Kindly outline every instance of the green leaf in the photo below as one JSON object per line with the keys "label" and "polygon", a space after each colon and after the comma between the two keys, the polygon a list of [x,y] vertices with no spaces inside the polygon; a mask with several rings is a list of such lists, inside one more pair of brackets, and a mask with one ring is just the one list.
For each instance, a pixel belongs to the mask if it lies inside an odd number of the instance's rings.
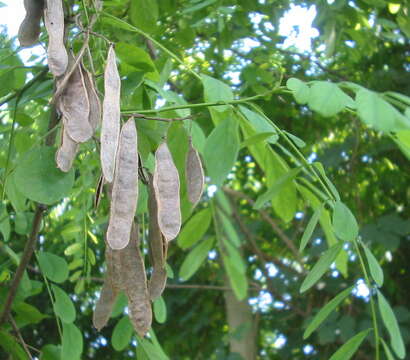
{"label": "green leaf", "polygon": [[20,360],[27,360],[28,357],[23,349],[13,336],[9,335],[6,331],[2,330],[0,330],[0,347],[2,347],[5,351],[5,352],[13,357],[13,359]]}
{"label": "green leaf", "polygon": [[324,169],[323,165],[319,162],[314,162],[313,165],[315,168],[319,170],[320,174],[325,182],[330,191],[336,200],[339,201],[341,200],[340,196],[335,186],[334,185],[327,176]]}
{"label": "green leaf", "polygon": [[68,277],[69,272],[67,263],[65,259],[58,256],[54,254],[47,252],[38,252],[38,260],[41,270],[46,277],[50,280],[57,283],[61,283],[65,281]]}
{"label": "green leaf", "polygon": [[231,220],[228,217],[223,211],[219,210],[218,211],[219,217],[221,220],[224,233],[232,244],[237,247],[241,246],[241,240],[238,235],[237,232],[232,224]]}
{"label": "green leaf", "polygon": [[10,201],[15,211],[18,212],[25,211],[27,207],[26,204],[26,199],[20,191],[19,192],[16,186],[16,182],[14,176],[15,172],[13,172],[7,177],[6,182],[5,191],[7,195],[7,197]]}
{"label": "green leaf", "polygon": [[112,334],[111,341],[113,348],[117,351],[122,351],[130,345],[131,340],[134,330],[128,316],[125,316],[118,321],[114,329]]}
{"label": "green leaf", "polygon": [[362,246],[365,252],[366,257],[369,265],[370,273],[372,277],[379,287],[383,286],[384,278],[383,270],[382,269],[379,263],[368,247],[366,246],[362,243]]}
{"label": "green leaf", "polygon": [[62,360],[61,357],[61,347],[53,344],[48,344],[44,346],[43,346],[41,350],[40,360]]}
{"label": "green leaf", "polygon": [[[233,101],[233,94],[231,88],[226,84],[221,81],[206,75],[202,75],[202,82],[204,89],[204,98],[206,102],[216,102]],[[214,110],[218,112],[223,112],[228,108],[224,105],[220,106],[213,107]]]}
{"label": "green leaf", "polygon": [[273,136],[275,134],[272,132],[262,132],[248,138],[241,143],[240,148],[241,149],[242,149],[248,146],[253,145],[257,143],[262,142]]}
{"label": "green leaf", "polygon": [[128,300],[126,296],[123,292],[120,292],[117,297],[111,313],[111,318],[114,318],[118,316],[123,313],[124,309],[127,305],[128,304]]}
{"label": "green leaf", "polygon": [[132,0],[131,3],[129,12],[131,23],[140,29],[151,34],[155,32],[158,28],[157,24],[158,16],[158,7],[157,0]]}
{"label": "green leaf", "polygon": [[140,70],[146,73],[153,73],[157,72],[156,68],[149,55],[142,49],[133,45],[121,42],[116,44],[115,50],[117,55],[121,61],[121,63],[125,63],[129,65],[136,69]]}
{"label": "green leaf", "polygon": [[74,183],[74,169],[67,173],[60,171],[55,164],[55,149],[48,147],[40,147],[29,152],[20,162],[15,171],[14,179],[16,180],[17,190],[29,199],[45,204],[50,205],[55,203],[69,194]]}
{"label": "green leaf", "polygon": [[306,145],[306,144],[303,140],[296,136],[285,130],[282,130],[293,142],[296,146],[300,148],[304,148]]}
{"label": "green leaf", "polygon": [[357,238],[359,229],[358,230],[358,225],[356,220],[354,216],[348,207],[341,201],[337,201],[335,204],[333,214],[333,219],[332,223],[334,231],[337,237],[344,241],[353,241]]}
{"label": "green leaf", "polygon": [[310,239],[317,224],[321,215],[322,210],[324,205],[322,203],[322,206],[318,207],[317,207],[309,221],[302,236],[301,243],[300,242],[299,252],[303,252]]}
{"label": "green leaf", "polygon": [[170,359],[161,351],[163,350],[151,342],[147,339],[139,338],[138,336],[138,347],[141,346],[145,354],[149,360],[166,360]]}
{"label": "green leaf", "polygon": [[238,300],[242,300],[247,297],[248,285],[247,279],[245,274],[239,271],[235,265],[230,257],[223,255],[223,260],[228,277],[232,288]]}
{"label": "green leaf", "polygon": [[381,340],[387,359],[388,360],[395,360],[395,359],[388,346],[385,341],[381,338]]}
{"label": "green leaf", "polygon": [[254,209],[260,209],[266,202],[271,201],[274,197],[280,193],[283,188],[295,179],[298,174],[301,170],[301,168],[294,168],[280,177],[268,190],[257,198],[254,205]]}
{"label": "green leaf", "polygon": [[230,172],[236,161],[239,149],[239,139],[237,123],[235,118],[229,117],[217,125],[208,137],[205,144],[204,153],[204,160],[208,176],[211,178],[211,183],[212,183],[220,187]]}
{"label": "green leaf", "polygon": [[354,103],[353,99],[342,91],[337,85],[330,82],[321,81],[317,81],[313,83],[310,89],[310,94],[308,100],[308,104],[311,109],[326,117],[330,117],[335,115],[341,111],[347,106],[354,107]]}
{"label": "green leaf", "polygon": [[83,339],[81,331],[73,324],[69,323],[63,323],[63,335],[62,342],[61,359],[80,360],[83,349]]}
{"label": "green leaf", "polygon": [[199,10],[217,2],[217,0],[207,0],[200,2],[193,6],[186,8],[183,11],[182,9],[182,14],[185,14],[195,12]]}
{"label": "green leaf", "polygon": [[54,311],[57,316],[59,316],[63,323],[71,323],[75,320],[76,314],[75,307],[67,293],[59,287],[53,284],[52,286],[53,292],[55,299],[54,306]]}
{"label": "green leaf", "polygon": [[185,250],[193,245],[201,239],[204,235],[208,229],[210,225],[212,217],[211,212],[209,208],[206,208],[198,212],[187,221],[183,227],[182,230],[178,236],[177,242],[180,247]]}
{"label": "green leaf", "polygon": [[158,323],[165,323],[167,316],[167,311],[166,304],[162,296],[160,296],[153,302],[154,314],[155,318]]}
{"label": "green leaf", "polygon": [[232,245],[230,241],[224,237],[222,238],[223,242],[223,245],[227,253],[226,255],[228,256],[231,264],[239,273],[244,274],[245,274],[246,270],[246,265],[239,251],[236,247]]}
{"label": "green leaf", "polygon": [[379,310],[383,321],[389,333],[390,337],[390,343],[393,350],[400,359],[405,359],[406,352],[403,340],[397,320],[395,315],[391,307],[388,302],[380,291],[378,289],[378,300]]}
{"label": "green leaf", "polygon": [[334,261],[342,249],[343,245],[341,241],[330,248],[322,255],[318,261],[313,267],[306,277],[301,286],[300,291],[302,293],[306,291],[319,281],[320,279]]}
{"label": "green leaf", "polygon": [[362,121],[369,126],[381,131],[386,132],[410,129],[410,124],[403,115],[399,112],[390,104],[386,101],[377,93],[361,88],[356,94],[356,100],[358,114]]}
{"label": "green leaf", "polygon": [[267,141],[272,144],[274,144],[278,141],[279,137],[275,128],[270,120],[254,111],[250,110],[244,106],[239,105],[239,109],[246,118],[253,126],[257,133],[263,133],[270,132],[275,133],[269,137]]}
{"label": "green leaf", "polygon": [[316,330],[337,307],[340,303],[350,295],[354,287],[355,286],[351,286],[340,293],[330,301],[317,313],[313,319],[309,324],[303,335],[303,338],[306,339]]}
{"label": "green leaf", "polygon": [[207,257],[209,252],[212,248],[214,244],[215,239],[214,237],[210,237],[200,242],[196,247],[194,247],[191,251],[186,257],[183,262],[180,269],[179,274],[180,278],[184,281],[188,280],[198,269],[200,267]]}
{"label": "green leaf", "polygon": [[119,28],[125,30],[133,32],[138,32],[135,27],[125,21],[114,16],[106,12],[102,12],[100,13],[104,16],[103,19],[103,23],[106,23],[111,25],[115,28]]}
{"label": "green leaf", "polygon": [[297,103],[301,104],[305,104],[308,102],[309,98],[310,90],[307,84],[304,82],[296,78],[290,78],[289,80],[288,78],[286,85],[293,93],[293,95]]}
{"label": "green leaf", "polygon": [[17,314],[15,318],[16,322],[20,328],[28,324],[36,324],[40,322],[44,319],[49,317],[47,315],[43,314],[35,307],[27,303],[23,302],[19,302],[13,306],[13,310]]}
{"label": "green leaf", "polygon": [[331,356],[330,360],[347,360],[351,359],[358,349],[363,341],[372,330],[373,329],[369,329],[362,331],[350,339],[344,344]]}

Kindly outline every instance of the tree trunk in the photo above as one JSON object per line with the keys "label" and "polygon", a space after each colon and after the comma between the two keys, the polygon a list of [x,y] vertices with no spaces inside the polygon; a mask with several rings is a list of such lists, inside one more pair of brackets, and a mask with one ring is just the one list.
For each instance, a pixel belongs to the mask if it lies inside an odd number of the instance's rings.
{"label": "tree trunk", "polygon": [[[225,291],[224,295],[227,315],[227,323],[229,327],[229,332],[230,352],[233,353],[239,354],[243,360],[256,360],[256,338],[257,328],[252,311],[247,299],[240,301],[236,298],[233,291]],[[229,279],[225,278],[226,286],[230,286]]]}

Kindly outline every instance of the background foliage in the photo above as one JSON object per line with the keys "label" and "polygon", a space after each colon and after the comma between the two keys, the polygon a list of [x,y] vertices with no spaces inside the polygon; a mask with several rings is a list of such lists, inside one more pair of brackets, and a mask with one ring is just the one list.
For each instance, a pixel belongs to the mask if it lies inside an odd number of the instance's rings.
{"label": "background foliage", "polygon": [[[122,104],[124,112],[152,113],[161,105],[174,108],[156,115],[171,118],[194,115],[194,121],[166,123],[137,119],[139,150],[145,166],[152,169],[152,154],[165,132],[182,179],[189,132],[205,163],[208,189],[198,207],[192,212],[182,191],[184,227],[178,239],[171,244],[168,261],[170,277],[163,298],[154,304],[156,321],[150,339],[136,339],[126,314],[124,298],[119,301],[108,326],[99,333],[90,324],[105,267],[104,242],[109,204],[104,196],[97,211],[92,204],[100,171],[97,141],[83,144],[72,171],[65,176],[54,167],[54,148],[47,148],[54,110],[49,105],[54,83],[45,65],[45,55],[40,49],[24,64],[16,40],[8,37],[4,28],[0,40],[1,165],[0,248],[0,303],[4,302],[32,226],[38,202],[49,205],[44,214],[34,260],[27,266],[12,308],[13,321],[5,321],[0,328],[0,358],[26,359],[20,335],[34,356],[44,359],[129,359],[175,359],[327,359],[356,334],[364,339],[375,320],[383,340],[380,358],[393,359],[401,345],[393,342],[400,338],[390,306],[396,315],[405,345],[410,342],[410,325],[408,273],[410,193],[409,189],[410,127],[410,68],[410,21],[407,1],[368,1],[196,0],[186,1],[107,0],[93,31],[115,42],[122,80]],[[317,10],[313,26],[318,30],[307,52],[291,46],[279,31],[281,18],[295,6]],[[70,45],[78,51],[84,41],[74,20],[77,14],[84,25],[93,9],[91,0],[78,2],[66,1]],[[90,39],[91,56],[100,91],[107,47],[105,40],[94,35]],[[305,340],[304,333],[315,314],[340,292],[345,291],[324,322]],[[376,359],[375,337],[368,335],[353,358]],[[142,184],[137,213],[140,223],[146,223],[146,192]],[[328,176],[319,175],[323,185],[308,173],[321,174],[322,167],[304,164],[301,152],[311,163],[320,161]],[[372,288],[368,292],[356,244],[364,258]],[[372,319],[370,296],[381,311]],[[223,101],[219,106],[174,107]],[[301,254],[298,250],[300,241],[307,241],[312,237]],[[344,241],[333,257],[326,254]],[[315,272],[323,276],[319,282],[314,281]],[[346,288],[354,284],[352,296]],[[353,241],[359,231],[360,242]],[[295,25],[294,35],[302,30]],[[48,41],[43,31],[42,44]],[[342,202],[333,202],[340,195]]]}

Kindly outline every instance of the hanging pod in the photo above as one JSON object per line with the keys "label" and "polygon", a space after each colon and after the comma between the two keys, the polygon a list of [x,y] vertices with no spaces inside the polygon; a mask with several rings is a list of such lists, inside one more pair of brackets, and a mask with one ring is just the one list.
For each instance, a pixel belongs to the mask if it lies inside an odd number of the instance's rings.
{"label": "hanging pod", "polygon": [[108,52],[107,61],[104,73],[104,88],[105,90],[103,104],[103,113],[101,135],[101,164],[104,177],[107,182],[112,182],[114,174],[116,153],[117,149],[120,129],[120,100],[121,82],[116,63],[116,57],[113,45],[111,45]]}
{"label": "hanging pod", "polygon": [[186,160],[186,177],[188,196],[190,202],[195,206],[199,201],[202,195],[204,187],[205,180],[204,173],[201,161],[198,151],[193,147],[192,143],[192,139],[190,136],[189,141],[189,147],[188,154]]}
{"label": "hanging pod", "polygon": [[161,232],[158,222],[158,207],[153,184],[153,178],[151,174],[149,176],[149,195],[148,199],[149,221],[149,230],[148,241],[151,263],[153,270],[148,286],[149,293],[151,301],[152,301],[161,296],[167,282],[166,261],[168,243]]}
{"label": "hanging pod", "polygon": [[[83,71],[81,66],[77,65],[65,85],[58,100],[57,105],[58,109],[62,113],[65,130],[72,140],[78,143],[83,143],[92,138],[93,130],[89,122],[90,110],[90,104],[87,89],[85,84]],[[70,55],[70,64],[74,65],[75,61],[73,55]]]}
{"label": "hanging pod", "polygon": [[110,218],[107,233],[107,242],[112,249],[122,249],[127,245],[130,237],[131,228],[137,206],[138,194],[138,164],[137,141],[137,133],[134,120],[132,117],[122,126],[116,160],[115,172],[112,189],[112,197],[110,211]]}
{"label": "hanging pod", "polygon": [[161,231],[167,241],[174,239],[179,233],[181,226],[180,197],[179,198],[180,185],[178,172],[173,162],[172,156],[165,141],[158,148],[155,154],[155,167],[153,179],[153,186],[158,208],[158,224]]}
{"label": "hanging pod", "polygon": [[[59,148],[56,153],[55,157],[57,166],[60,170],[64,172],[68,172],[71,168],[76,155],[78,150],[78,143],[73,140],[68,135],[63,125],[61,132],[61,143]],[[64,124],[64,119],[63,122]]]}
{"label": "hanging pod", "polygon": [[120,253],[121,275],[121,283],[128,300],[128,305],[130,318],[136,332],[142,337],[149,331],[152,321],[152,311],[148,293],[146,273],[143,258],[139,248],[140,244],[137,224],[133,223],[130,240],[127,246],[123,249],[118,251]]}
{"label": "hanging pod", "polygon": [[20,25],[18,32],[18,39],[21,47],[26,47],[31,46],[37,43],[39,38],[40,32],[41,31],[40,26],[41,19],[43,15],[44,9],[44,0],[24,0],[24,5],[26,13],[25,17]]}
{"label": "hanging pod", "polygon": [[47,0],[44,12],[44,21],[49,37],[49,42],[47,52],[49,69],[54,76],[60,76],[64,74],[67,68],[68,62],[68,55],[64,43],[64,13],[62,0]]}
{"label": "hanging pod", "polygon": [[93,134],[97,128],[101,124],[102,110],[101,102],[97,92],[95,82],[92,75],[82,64],[81,66],[82,72],[84,76],[84,82],[88,97],[90,109],[89,113],[89,117],[88,121]]}

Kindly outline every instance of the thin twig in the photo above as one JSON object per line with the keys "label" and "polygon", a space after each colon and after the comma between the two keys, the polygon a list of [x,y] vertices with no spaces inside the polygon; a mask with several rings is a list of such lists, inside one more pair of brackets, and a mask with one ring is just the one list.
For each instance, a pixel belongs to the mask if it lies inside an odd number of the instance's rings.
{"label": "thin twig", "polygon": [[33,359],[33,358],[26,343],[25,342],[19,329],[14,319],[10,313],[9,316],[9,320],[12,326],[15,333],[16,333],[20,343],[21,343],[30,360]]}
{"label": "thin twig", "polygon": [[[281,229],[274,220],[270,217],[268,213],[261,209],[258,211],[262,217],[271,227],[278,236],[285,244],[295,257],[296,261],[303,267],[304,262],[299,252],[294,244],[290,239]],[[223,191],[232,196],[239,198],[245,199],[250,205],[254,205],[255,201],[247,195],[241,192],[231,189],[227,187],[223,187]]]}
{"label": "thin twig", "polygon": [[3,310],[0,316],[0,325],[4,323],[10,313],[12,304],[17,292],[18,287],[34,251],[35,246],[38,236],[42,219],[43,219],[43,214],[46,208],[46,206],[42,204],[38,204],[35,213],[31,233],[28,240],[25,245],[25,247],[18,267],[12,282],[4,304]]}
{"label": "thin twig", "polygon": [[131,117],[138,118],[142,118],[148,120],[153,120],[166,122],[181,121],[187,120],[189,119],[193,119],[195,115],[191,115],[183,117],[172,118],[152,117],[148,116],[144,114],[136,113],[132,113],[134,114],[128,114],[126,115]]}

